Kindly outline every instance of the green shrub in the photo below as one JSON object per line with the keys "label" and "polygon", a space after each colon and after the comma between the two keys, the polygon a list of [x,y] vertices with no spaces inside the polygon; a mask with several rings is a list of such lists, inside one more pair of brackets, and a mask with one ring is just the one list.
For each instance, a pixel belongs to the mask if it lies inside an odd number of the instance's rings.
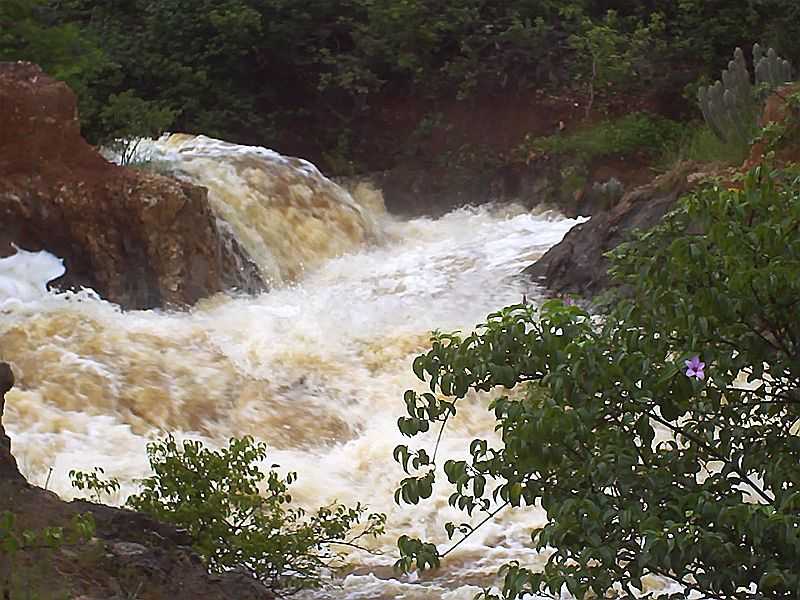
{"label": "green shrub", "polygon": [[75,515],[66,528],[58,526],[44,528],[40,530],[19,530],[16,521],[16,515],[10,511],[0,512],[0,555],[13,557],[22,552],[38,549],[57,549],[65,545],[72,545],[88,541],[94,535],[95,525],[92,515],[88,513]]}
{"label": "green shrub", "polygon": [[162,134],[169,125],[173,123],[178,112],[142,99],[136,96],[132,90],[128,90],[119,94],[112,94],[108,99],[108,103],[100,110],[100,119],[106,133],[99,141],[117,154],[121,165],[127,165],[135,161],[138,148],[142,138],[151,137],[155,138]]}
{"label": "green shrub", "polygon": [[616,155],[620,156],[629,155],[641,152],[654,157],[661,155],[668,147],[679,139],[683,130],[680,124],[671,120],[643,113],[632,113],[617,119],[603,121],[587,128],[568,133],[562,133],[536,138],[527,137],[515,153],[517,157],[526,157],[539,154],[562,155],[574,156],[586,162],[599,158]]}
{"label": "green shrub", "polygon": [[[674,581],[699,597],[749,600],[797,597],[800,586],[800,281],[800,175],[796,172],[768,172],[761,167],[748,174],[739,190],[710,184],[683,200],[661,225],[614,251],[612,275],[627,286],[627,295],[616,294],[601,319],[558,300],[545,301],[540,311],[523,303],[495,313],[471,335],[435,333],[431,350],[413,360],[414,373],[430,384],[431,393],[406,392],[407,416],[398,420],[401,432],[409,436],[444,427],[467,392],[518,387],[523,394],[491,402],[501,441],[496,447],[481,439],[472,440],[467,460],[446,460],[442,469],[453,490],[449,504],[486,519],[508,506],[518,510],[538,504],[547,512],[548,524],[532,532],[532,548],[554,550],[541,573],[514,562],[502,568],[502,598],[511,599],[530,593],[559,597],[564,587],[578,599],[590,593],[603,598],[613,587],[619,597],[640,598],[643,576],[656,575]],[[435,454],[399,446],[394,455],[411,474],[399,484],[396,500],[413,504],[430,496],[438,472]],[[435,546],[405,536],[399,540],[401,568],[437,566],[443,555]],[[445,524],[449,536],[469,537],[475,524]]]}
{"label": "green shrub", "polygon": [[666,149],[661,162],[669,166],[680,160],[693,160],[701,162],[721,162],[727,164],[741,164],[748,156],[750,147],[737,142],[724,141],[717,136],[713,132],[707,125],[697,122],[690,122],[684,127],[682,137]]}
{"label": "green shrub", "polygon": [[223,572],[232,568],[242,569],[284,595],[323,584],[321,570],[336,567],[341,556],[334,547],[357,546],[361,538],[382,534],[385,520],[384,515],[370,514],[360,529],[355,528],[366,514],[364,506],[347,507],[336,503],[322,507],[310,513],[292,506],[288,487],[297,478],[293,472],[282,478],[274,469],[265,475],[256,464],[266,458],[266,446],[248,437],[230,440],[229,446],[218,451],[207,449],[198,441],[185,441],[180,445],[171,437],[148,445],[148,454],[154,475],[141,482],[141,492],[128,498],[127,505],[131,508],[186,529],[192,537],[195,549],[204,559],[211,572]]}
{"label": "green shrub", "polygon": [[99,503],[104,495],[111,495],[119,491],[120,487],[119,481],[115,478],[104,479],[99,476],[104,475],[104,471],[101,467],[96,467],[89,473],[72,470],[68,473],[72,487],[80,491],[87,490],[90,494],[90,498],[94,501]]}
{"label": "green shrub", "polygon": [[662,13],[656,12],[650,14],[648,23],[636,22],[634,28],[624,22],[615,10],[608,10],[602,18],[593,19],[574,7],[562,9],[565,17],[577,10],[577,22],[576,31],[568,37],[570,46],[576,53],[576,60],[579,66],[579,77],[586,80],[588,98],[585,109],[586,117],[590,114],[598,91],[602,92],[622,83],[631,83],[637,70],[634,65],[641,66],[648,61],[648,57],[663,51],[664,20]]}

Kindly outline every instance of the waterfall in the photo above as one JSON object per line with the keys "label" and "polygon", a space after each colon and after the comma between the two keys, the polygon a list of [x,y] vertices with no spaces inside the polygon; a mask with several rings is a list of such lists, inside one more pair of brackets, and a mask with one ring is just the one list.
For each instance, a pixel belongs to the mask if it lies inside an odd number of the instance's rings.
{"label": "waterfall", "polygon": [[306,269],[312,269],[327,259],[353,250],[368,242],[378,242],[381,237],[374,206],[365,209],[346,191],[328,179],[310,162],[297,158],[286,157],[266,148],[238,145],[202,136],[171,134],[154,141],[144,141],[138,148],[139,156],[146,159],[158,168],[190,182],[208,188],[210,203],[218,218],[231,228],[241,244],[259,266],[265,279],[274,285],[297,280]]}

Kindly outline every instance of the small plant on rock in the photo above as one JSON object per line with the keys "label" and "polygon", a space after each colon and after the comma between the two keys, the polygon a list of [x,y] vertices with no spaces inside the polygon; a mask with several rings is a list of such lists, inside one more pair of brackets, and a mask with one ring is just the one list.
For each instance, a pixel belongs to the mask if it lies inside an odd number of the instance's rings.
{"label": "small plant on rock", "polygon": [[103,495],[111,495],[119,491],[120,487],[119,481],[115,478],[104,479],[101,477],[105,472],[101,467],[94,467],[90,473],[73,470],[69,471],[69,476],[72,487],[80,491],[87,490],[92,500],[98,503],[101,501]]}
{"label": "small plant on rock", "polygon": [[58,574],[52,562],[53,554],[63,548],[69,548],[84,545],[92,539],[95,529],[95,524],[91,513],[75,515],[66,526],[52,526],[39,529],[21,529],[17,521],[17,516],[11,511],[0,512],[0,596],[5,600],[56,599],[71,597],[65,590],[61,590],[53,582],[58,580]]}

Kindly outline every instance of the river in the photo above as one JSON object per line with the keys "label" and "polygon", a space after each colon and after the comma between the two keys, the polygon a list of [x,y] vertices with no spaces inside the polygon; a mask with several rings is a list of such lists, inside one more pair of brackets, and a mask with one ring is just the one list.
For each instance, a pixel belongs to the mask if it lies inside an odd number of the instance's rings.
{"label": "river", "polygon": [[[275,463],[300,475],[292,490],[295,501],[312,508],[333,500],[351,504],[359,501],[387,515],[387,535],[372,544],[379,555],[355,553],[349,559],[354,571],[331,589],[310,593],[309,598],[363,599],[392,598],[471,599],[505,560],[520,559],[530,565],[544,562],[528,548],[530,529],[543,521],[538,509],[511,511],[483,528],[453,554],[434,577],[397,577],[389,567],[395,558],[395,539],[403,533],[446,544],[442,523],[461,517],[447,505],[448,486],[437,486],[431,499],[416,507],[394,505],[393,492],[403,472],[391,459],[396,444],[409,442],[398,433],[395,420],[404,412],[403,390],[422,387],[409,368],[415,354],[425,349],[432,328],[470,330],[494,309],[537,295],[518,274],[577,223],[553,213],[534,213],[512,205],[458,209],[440,218],[398,219],[383,212],[379,196],[363,190],[351,196],[323,178],[309,163],[284,163],[292,177],[311,178],[328,200],[321,204],[302,191],[275,205],[275,187],[264,173],[283,160],[212,141],[195,142],[195,161],[175,155],[185,138],[156,147],[159,160],[181,176],[209,187],[218,214],[257,260],[273,289],[256,297],[217,294],[187,311],[123,311],[88,291],[64,294],[46,293],[19,301],[0,298],[0,358],[12,363],[19,384],[8,394],[5,421],[21,469],[30,481],[68,498],[76,495],[69,482],[68,470],[100,467],[123,483],[120,493],[108,500],[119,503],[135,488],[135,480],[148,474],[145,445],[167,431],[220,447],[230,436],[252,435],[270,445],[266,468]],[[444,457],[463,457],[473,436],[493,437],[493,419],[486,409],[487,397],[470,396],[446,432],[440,453]],[[418,439],[421,446],[432,447],[433,437]]]}

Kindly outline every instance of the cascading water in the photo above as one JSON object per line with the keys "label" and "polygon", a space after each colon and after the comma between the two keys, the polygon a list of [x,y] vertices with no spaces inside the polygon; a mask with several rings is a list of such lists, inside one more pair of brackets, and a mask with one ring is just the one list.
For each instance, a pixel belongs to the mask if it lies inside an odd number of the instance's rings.
{"label": "cascading water", "polygon": [[302,159],[286,157],[266,148],[237,145],[203,136],[172,134],[155,141],[144,142],[137,148],[140,157],[156,163],[178,177],[208,188],[210,203],[217,216],[231,228],[239,241],[259,266],[265,279],[275,284],[297,280],[305,269],[312,269],[327,258],[350,251],[378,238],[377,224],[371,214],[365,210],[343,189],[322,175],[314,165]]}
{"label": "cascading water", "polygon": [[[395,421],[403,413],[402,392],[409,387],[422,388],[409,369],[413,355],[426,347],[430,329],[469,329],[498,307],[520,301],[524,289],[516,274],[563,236],[575,221],[545,214],[534,215],[514,207],[461,208],[439,219],[396,220],[361,205],[326,179],[336,195],[308,202],[304,192],[281,200],[280,209],[265,208],[253,199],[265,198],[264,187],[273,185],[256,165],[230,167],[243,156],[263,156],[263,152],[202,139],[192,141],[166,140],[182,149],[204,147],[210,156],[191,160],[161,152],[172,168],[202,180],[228,205],[218,211],[241,237],[257,231],[245,246],[260,258],[262,268],[296,278],[306,266],[302,280],[254,298],[216,296],[183,313],[123,312],[89,292],[29,295],[22,301],[0,304],[0,358],[13,364],[18,386],[8,394],[5,419],[21,469],[31,481],[42,486],[51,468],[49,487],[65,497],[72,496],[67,471],[99,466],[124,484],[116,502],[135,489],[134,480],[148,474],[144,444],[169,430],[219,447],[228,437],[249,434],[268,442],[272,449],[265,468],[274,462],[299,474],[292,497],[311,508],[336,499],[349,505],[359,501],[388,514],[387,535],[374,544],[384,555],[352,554],[353,571],[338,588],[309,594],[314,598],[470,598],[490,582],[499,565],[516,557],[528,564],[544,563],[527,549],[530,528],[542,523],[542,513],[535,509],[512,511],[480,530],[456,551],[436,575],[417,582],[391,573],[396,537],[405,533],[446,544],[441,523],[462,518],[447,505],[448,486],[437,487],[431,500],[417,507],[395,506],[392,494],[403,473],[392,459],[392,449],[402,440]],[[457,419],[449,427],[440,448],[441,457],[461,457],[474,436],[492,437],[493,423],[483,396],[466,398]],[[296,176],[318,178],[318,172],[304,164]],[[274,242],[272,229],[295,237]],[[52,262],[46,262],[41,279],[51,277]],[[368,239],[383,239],[381,244],[362,245]],[[10,284],[0,294],[14,295]]]}

